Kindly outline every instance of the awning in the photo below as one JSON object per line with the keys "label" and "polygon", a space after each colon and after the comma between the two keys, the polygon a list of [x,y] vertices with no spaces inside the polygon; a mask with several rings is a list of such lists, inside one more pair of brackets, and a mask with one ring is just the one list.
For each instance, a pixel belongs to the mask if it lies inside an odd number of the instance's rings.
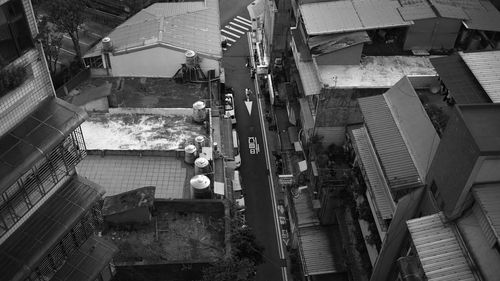
{"label": "awning", "polygon": [[467,53],[459,52],[460,56],[471,71],[489,97],[494,103],[500,103],[500,73],[497,71],[493,71],[500,69],[500,50],[495,50],[493,51],[471,52]]}
{"label": "awning", "polygon": [[303,261],[304,275],[307,276],[320,275],[324,274],[345,272],[344,259],[341,248],[340,241],[340,233],[337,228],[339,226],[336,225],[327,227],[317,226],[304,227],[299,229],[300,248],[301,257]]}
{"label": "awning", "polygon": [[6,280],[23,280],[37,267],[39,262],[46,256],[54,244],[60,241],[65,234],[70,230],[91,207],[104,194],[104,190],[99,186],[85,179],[75,175],[69,182],[54,194],[8,238],[5,242],[0,245],[0,276]]}
{"label": "awning", "polygon": [[51,279],[54,281],[77,281],[98,280],[99,273],[110,263],[114,254],[118,249],[115,245],[100,237],[94,236],[86,241],[77,251],[70,256],[64,264]]}
{"label": "awning", "polygon": [[430,60],[439,75],[439,76],[451,95],[458,104],[466,104],[487,103],[491,102],[486,93],[467,66],[460,57],[459,55],[454,54],[452,55],[443,57],[431,58]]}
{"label": "awning", "polygon": [[407,221],[408,229],[427,280],[432,281],[479,280],[476,279],[461,247],[459,239],[455,234],[456,231],[454,223],[446,219],[442,212],[435,214]]}
{"label": "awning", "polygon": [[220,195],[224,196],[225,195],[224,188],[224,183],[215,181],[214,184],[214,193]]}
{"label": "awning", "polygon": [[47,155],[85,120],[88,116],[85,111],[62,100],[50,97],[44,100],[37,109],[26,117],[25,120],[11,131],[0,138],[0,194],[8,188],[40,159]]}

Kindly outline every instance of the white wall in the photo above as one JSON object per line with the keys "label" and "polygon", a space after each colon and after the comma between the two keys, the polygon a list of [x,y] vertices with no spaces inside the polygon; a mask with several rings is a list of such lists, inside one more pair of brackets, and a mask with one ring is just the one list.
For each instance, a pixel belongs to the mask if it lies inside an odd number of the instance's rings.
{"label": "white wall", "polygon": [[[177,71],[181,68],[181,64],[186,62],[184,52],[174,50],[164,47],[159,46],[156,47],[119,55],[115,56],[111,55],[110,57],[113,76],[118,77],[122,76],[141,77],[163,77],[170,78],[174,76]],[[209,69],[215,69],[216,73],[216,76],[219,75],[219,62],[216,60],[200,57],[200,66],[206,75]]]}

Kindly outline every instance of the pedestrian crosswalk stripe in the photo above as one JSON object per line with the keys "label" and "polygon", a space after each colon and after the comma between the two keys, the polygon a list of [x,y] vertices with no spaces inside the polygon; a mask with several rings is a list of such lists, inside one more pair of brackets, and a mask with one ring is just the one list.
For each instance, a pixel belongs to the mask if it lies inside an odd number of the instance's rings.
{"label": "pedestrian crosswalk stripe", "polygon": [[228,45],[229,47],[233,45],[229,43],[227,43],[227,47]]}
{"label": "pedestrian crosswalk stripe", "polygon": [[237,38],[240,38],[240,36],[236,34],[230,32],[226,30],[222,29],[221,32],[223,32]]}
{"label": "pedestrian crosswalk stripe", "polygon": [[230,21],[230,25],[233,25],[237,27],[246,31],[250,28],[246,27],[245,27],[235,23],[231,22]]}
{"label": "pedestrian crosswalk stripe", "polygon": [[245,34],[246,33],[230,26],[226,26],[226,28],[230,30],[241,34]]}
{"label": "pedestrian crosswalk stripe", "polygon": [[226,36],[226,39],[232,42],[236,42],[236,40]]}
{"label": "pedestrian crosswalk stripe", "polygon": [[234,18],[234,20],[242,24],[246,25],[250,27],[252,27],[252,24],[242,20],[238,18]]}
{"label": "pedestrian crosswalk stripe", "polygon": [[237,18],[238,18],[245,21],[249,23],[251,23],[251,20],[245,18],[240,16],[237,16]]}

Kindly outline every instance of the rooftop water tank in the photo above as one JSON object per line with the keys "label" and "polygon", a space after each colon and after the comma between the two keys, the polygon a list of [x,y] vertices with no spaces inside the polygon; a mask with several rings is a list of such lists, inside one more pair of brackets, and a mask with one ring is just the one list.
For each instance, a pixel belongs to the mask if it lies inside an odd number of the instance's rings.
{"label": "rooftop water tank", "polygon": [[190,184],[193,191],[193,197],[196,199],[200,199],[209,198],[210,194],[210,180],[207,176],[203,175],[196,175],[190,179]]}
{"label": "rooftop water tank", "polygon": [[185,152],[185,162],[188,164],[193,164],[196,158],[196,154],[197,150],[195,146],[193,145],[187,145],[184,150]]}
{"label": "rooftop water tank", "polygon": [[207,174],[210,173],[210,167],[209,162],[206,158],[200,157],[195,160],[194,165],[195,171],[195,175],[203,174]]}
{"label": "rooftop water tank", "polygon": [[196,53],[197,52],[191,51],[193,50],[189,50],[185,52],[186,62],[186,66],[189,68],[194,68],[198,63],[198,57]]}
{"label": "rooftop water tank", "polygon": [[206,114],[206,106],[204,102],[202,101],[198,101],[193,104],[193,120],[198,123],[203,123],[204,120],[205,122]]}
{"label": "rooftop water tank", "polygon": [[104,37],[101,42],[102,42],[102,47],[103,51],[107,52],[111,52],[113,48],[111,38],[109,37]]}
{"label": "rooftop water tank", "polygon": [[200,135],[195,138],[195,145],[198,150],[201,151],[203,146],[205,146],[205,137]]}

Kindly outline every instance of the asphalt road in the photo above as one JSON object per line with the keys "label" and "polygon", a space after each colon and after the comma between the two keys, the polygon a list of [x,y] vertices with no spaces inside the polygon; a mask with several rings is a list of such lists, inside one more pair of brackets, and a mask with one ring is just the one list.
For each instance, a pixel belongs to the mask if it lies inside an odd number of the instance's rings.
{"label": "asphalt road", "polygon": [[[263,254],[265,263],[258,267],[256,281],[277,281],[282,280],[281,269],[282,264],[279,255],[277,236],[274,219],[268,171],[266,163],[262,133],[256,98],[255,94],[251,96],[252,106],[250,115],[245,105],[245,88],[249,88],[255,93],[254,83],[250,78],[250,70],[244,66],[249,52],[246,36],[243,37],[224,53],[223,64],[226,76],[226,86],[233,88],[235,101],[235,113],[237,121],[236,127],[238,132],[240,144],[240,152],[243,165],[239,168],[245,196],[246,212],[247,221],[255,234],[259,243],[265,248]],[[228,0],[221,0],[221,25],[227,24],[222,19],[230,19],[238,15],[249,18],[246,8],[250,1],[237,2]],[[250,154],[248,137],[256,137],[261,151],[256,154]],[[223,5],[224,1],[231,6],[226,10]],[[242,6],[237,10],[234,3]]]}

